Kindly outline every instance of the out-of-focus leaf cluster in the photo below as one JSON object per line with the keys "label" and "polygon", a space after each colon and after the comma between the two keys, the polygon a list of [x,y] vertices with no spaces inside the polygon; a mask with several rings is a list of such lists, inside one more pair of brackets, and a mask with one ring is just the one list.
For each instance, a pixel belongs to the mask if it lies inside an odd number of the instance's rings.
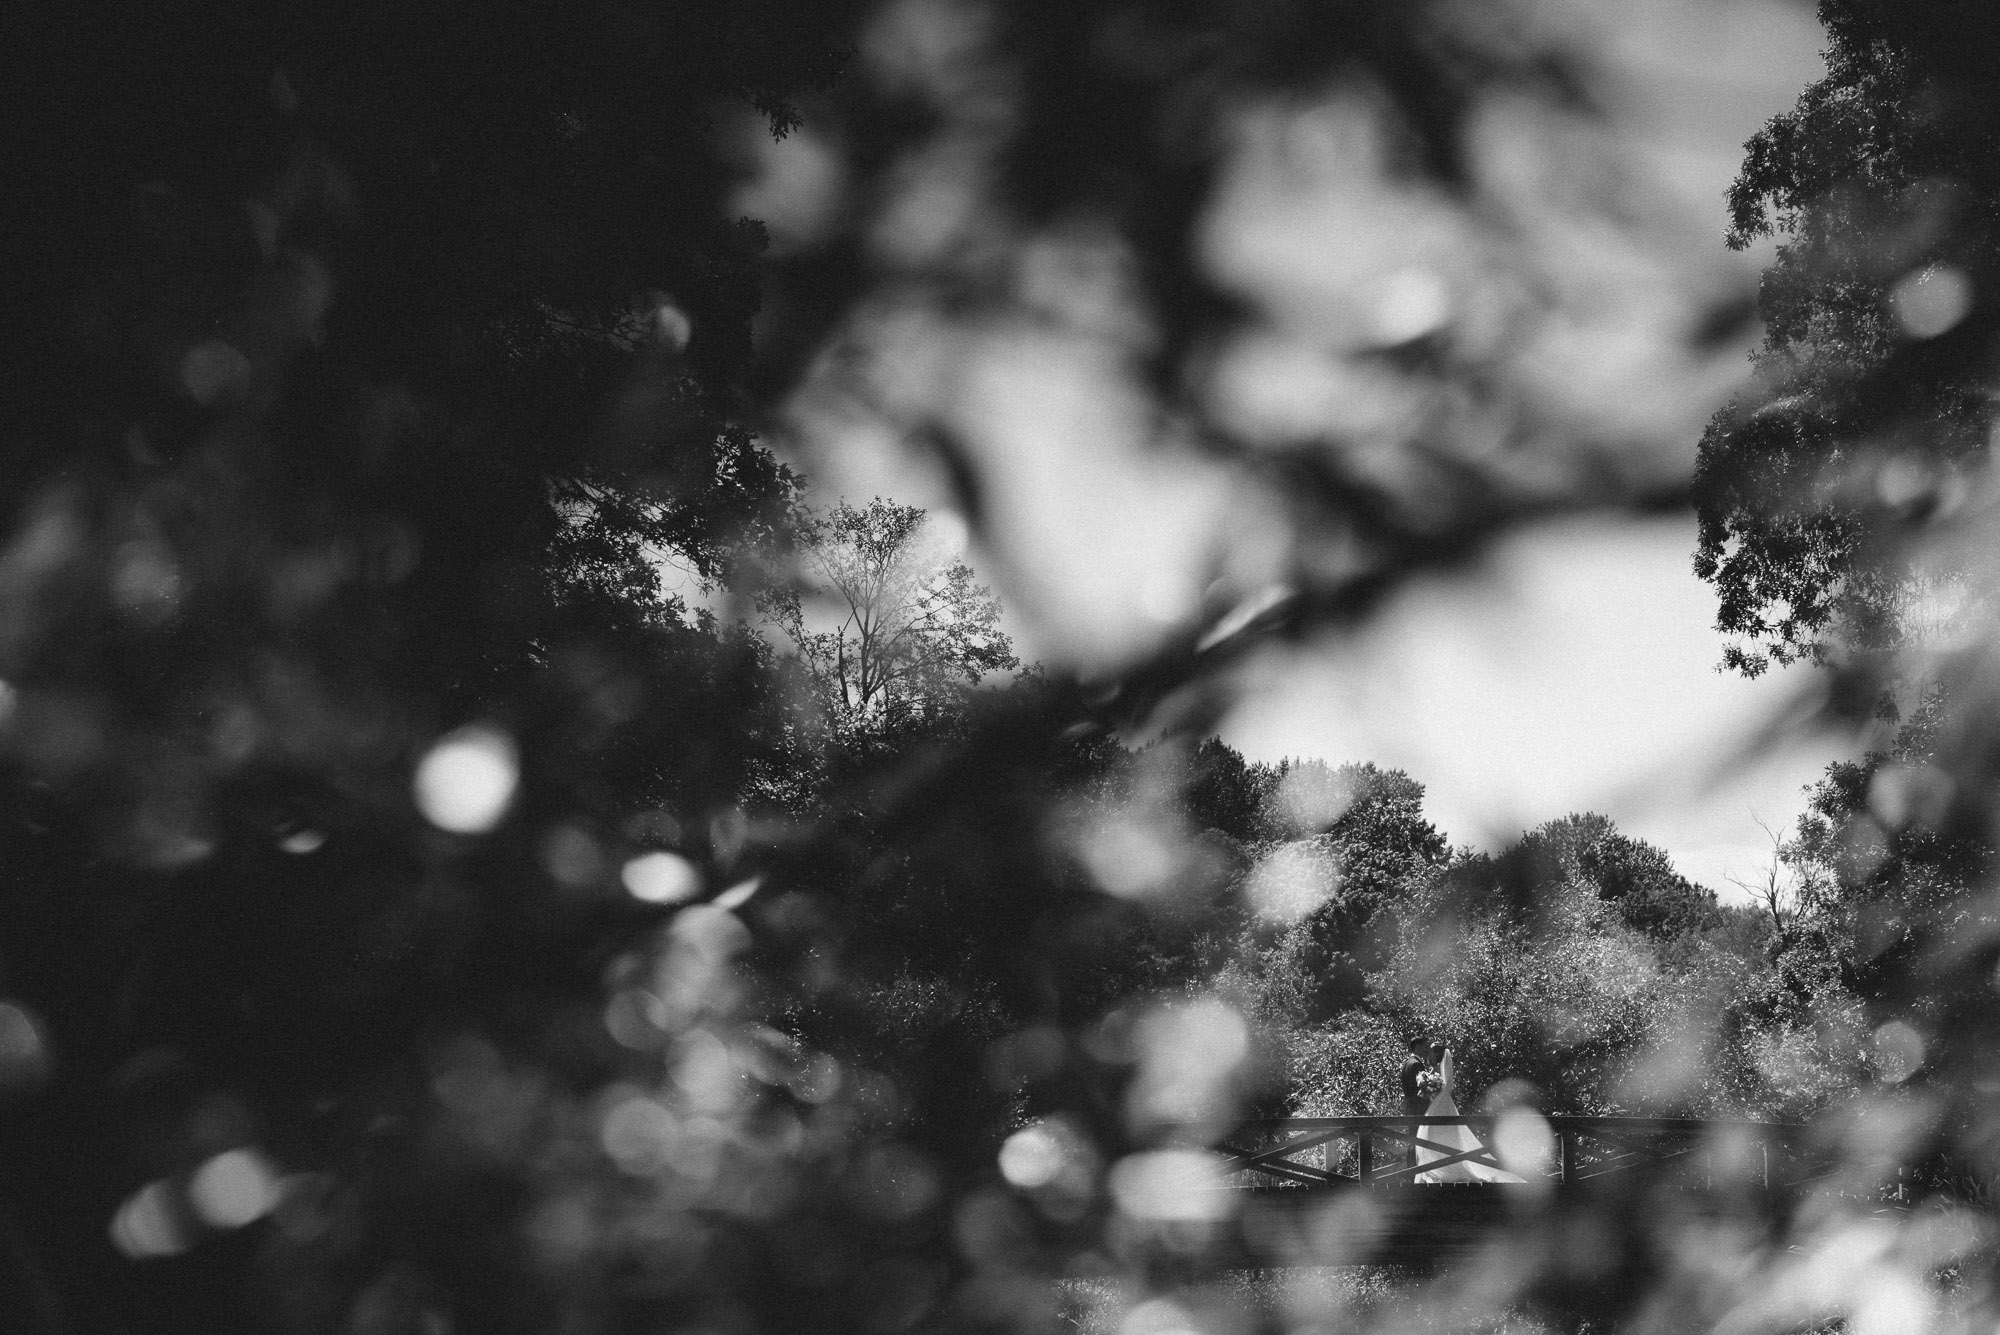
{"label": "out-of-focus leaf cluster", "polygon": [[[1842,667],[1836,711],[1921,680],[1923,705],[1884,755],[1828,775],[1762,915],[1729,909],[1596,817],[1552,822],[1495,857],[1448,849],[1412,776],[1363,764],[1257,766],[1208,737],[1250,655],[1353,631],[1409,575],[1469,564],[1497,534],[1559,512],[1630,513],[1683,502],[1699,424],[1734,385],[1748,270],[1718,247],[1650,113],[1686,73],[1668,57],[1719,8],[1684,0],[1601,21],[1566,3],[638,5],[364,5],[323,13],[230,6],[31,15],[7,231],[29,292],[9,309],[0,554],[0,1280],[30,1329],[513,1330],[1046,1329],[1054,1278],[1089,1273],[1124,1295],[1120,1331],[1617,1320],[1633,1327],[1990,1324],[1991,1057],[1990,734],[1978,376],[1990,329],[1977,208],[1987,158],[1960,7],[1830,5],[1831,81],[1754,144],[1734,223],[1748,237],[1768,196],[1793,236],[1765,290],[1773,400],[1717,419],[1696,488],[1725,629]],[[1353,1310],[1300,1283],[1233,1305],[1202,1277],[1233,1261],[1356,1262],[1365,1196],[1311,1203],[1292,1230],[1260,1233],[1241,1195],[1212,1189],[1216,1145],[1249,1113],[1384,1111],[1411,1030],[1447,1038],[1493,1107],[1806,1117],[1795,1164],[1823,1175],[1760,1209],[1765,1162],[1724,1126],[1700,1145],[1701,1187],[1531,1197],[1467,1267]],[[949,575],[985,637],[906,727],[828,727],[785,643],[754,625],[816,539],[772,436],[818,466],[868,452],[930,465],[1050,669],[970,690],[1012,657],[966,563]],[[1871,98],[1908,143],[1847,134]]]}

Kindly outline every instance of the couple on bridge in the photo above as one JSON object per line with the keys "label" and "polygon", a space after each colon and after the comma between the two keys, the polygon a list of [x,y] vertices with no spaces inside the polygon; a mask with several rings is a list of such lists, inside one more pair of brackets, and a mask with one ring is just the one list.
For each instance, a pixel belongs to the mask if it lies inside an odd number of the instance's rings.
{"label": "couple on bridge", "polygon": [[1419,1183],[1472,1182],[1522,1182],[1523,1178],[1465,1155],[1481,1154],[1485,1148],[1470,1126],[1454,1122],[1440,1124],[1429,1119],[1458,1119],[1461,1115],[1455,1100],[1455,1063],[1451,1051],[1443,1042],[1421,1035],[1409,1039],[1409,1056],[1402,1068],[1403,1115],[1411,1120],[1407,1165],[1414,1170],[1439,1160],[1447,1160],[1439,1168],[1417,1172],[1413,1180]]}

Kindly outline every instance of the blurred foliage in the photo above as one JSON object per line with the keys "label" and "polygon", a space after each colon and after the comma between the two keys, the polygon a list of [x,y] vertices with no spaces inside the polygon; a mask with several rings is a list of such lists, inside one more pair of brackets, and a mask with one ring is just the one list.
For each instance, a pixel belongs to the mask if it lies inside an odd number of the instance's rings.
{"label": "blurred foliage", "polygon": [[[1661,31],[1624,43],[1558,4],[590,4],[262,6],[217,1],[148,13],[92,3],[24,15],[6,102],[23,154],[0,210],[23,293],[6,307],[0,523],[0,1303],[28,1331],[1043,1330],[1058,1317],[1052,1277],[1108,1273],[1135,1296],[1120,1331],[1324,1325],[1338,1314],[1299,1295],[1232,1313],[1196,1281],[1264,1239],[1188,1176],[1247,1113],[1383,1109],[1409,1031],[1445,1036],[1494,1104],[1802,1118],[1824,1176],[1761,1213],[1725,1137],[1686,1209],[1618,1191],[1525,1201],[1465,1284],[1416,1282],[1355,1320],[1781,1330],[1840,1315],[1869,1330],[1993,1322],[1985,1215],[1995,1171],[1991,701],[1983,535],[1990,45],[1971,7],[1827,3],[1831,73],[1750,147],[1732,235],[1785,234],[1764,298],[1763,386],[1714,421],[1690,485],[1687,443],[1735,378],[1742,282],[1700,209],[1646,178]],[[1884,752],[1830,773],[1785,855],[1789,913],[1729,909],[1598,816],[1554,820],[1495,855],[1449,849],[1411,775],[1366,764],[1253,763],[1212,736],[1256,655],[1353,633],[1411,576],[1472,566],[1495,537],[1552,514],[1654,512],[1694,497],[1739,667],[1805,656],[1830,668],[1829,715],[1902,711]],[[955,555],[923,589],[954,614],[910,654],[922,706],[877,719],[865,684],[829,712],[827,646],[803,609],[818,552],[910,538],[924,513],[889,501],[815,516],[790,465],[888,439],[934,463],[986,569],[1053,660],[1017,677],[997,602]],[[1712,15],[1690,0],[1657,8],[1694,32]],[[758,620],[797,607],[789,641]]]}

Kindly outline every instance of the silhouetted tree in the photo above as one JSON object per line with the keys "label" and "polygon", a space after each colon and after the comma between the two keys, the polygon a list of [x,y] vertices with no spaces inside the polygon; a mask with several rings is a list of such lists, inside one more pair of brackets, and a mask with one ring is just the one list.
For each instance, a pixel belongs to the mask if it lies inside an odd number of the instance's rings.
{"label": "silhouetted tree", "polygon": [[956,552],[941,548],[921,509],[876,499],[860,510],[841,502],[823,517],[806,513],[796,532],[806,590],[788,590],[775,597],[775,616],[814,683],[824,708],[844,728],[883,732],[937,720],[957,712],[966,692],[993,674],[1020,666],[1007,636],[999,628],[1000,602],[975,581],[971,566]]}
{"label": "silhouetted tree", "polygon": [[1199,742],[1189,758],[1186,783],[1183,791],[1189,822],[1196,829],[1215,829],[1243,844],[1264,836],[1266,828],[1265,808],[1278,776],[1269,766],[1250,763],[1240,753],[1216,737]]}
{"label": "silhouetted tree", "polygon": [[1974,295],[1990,290],[2000,266],[1991,202],[2000,196],[2000,161],[1993,152],[1994,15],[1963,4],[1828,0],[1819,7],[1829,35],[1828,74],[1749,142],[1744,166],[1730,193],[1732,247],[1775,234],[1782,240],[1759,297],[1766,338],[1757,359],[1763,392],[1718,414],[1703,437],[1696,485],[1701,531],[1695,569],[1718,589],[1718,628],[1735,639],[1727,661],[1750,675],[1794,660],[1862,662],[1955,615],[1968,591],[1961,565],[1945,552],[1921,550],[1925,531],[1951,510],[1950,494],[1982,465],[1992,416],[1982,377],[1992,317]]}
{"label": "silhouetted tree", "polygon": [[1720,917],[1716,894],[1678,874],[1663,849],[1619,833],[1608,818],[1592,813],[1574,814],[1539,826],[1518,844],[1516,854],[1549,865],[1539,866],[1532,874],[1552,881],[1575,877],[1594,887],[1599,897],[1614,904],[1624,923],[1663,941],[1716,925]]}

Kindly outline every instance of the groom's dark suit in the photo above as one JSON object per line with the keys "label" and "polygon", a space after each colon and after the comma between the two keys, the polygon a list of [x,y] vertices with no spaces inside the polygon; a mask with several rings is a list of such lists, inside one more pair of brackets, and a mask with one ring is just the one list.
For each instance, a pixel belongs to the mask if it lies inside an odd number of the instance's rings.
{"label": "groom's dark suit", "polygon": [[[1404,1117],[1419,1119],[1428,1110],[1429,1100],[1421,1094],[1418,1085],[1419,1078],[1423,1072],[1432,1069],[1427,1061],[1412,1054],[1403,1066],[1401,1072]],[[1405,1146],[1406,1163],[1413,1168],[1416,1164],[1416,1145],[1412,1142]],[[1419,1128],[1413,1119],[1410,1129],[1413,1133]]]}

